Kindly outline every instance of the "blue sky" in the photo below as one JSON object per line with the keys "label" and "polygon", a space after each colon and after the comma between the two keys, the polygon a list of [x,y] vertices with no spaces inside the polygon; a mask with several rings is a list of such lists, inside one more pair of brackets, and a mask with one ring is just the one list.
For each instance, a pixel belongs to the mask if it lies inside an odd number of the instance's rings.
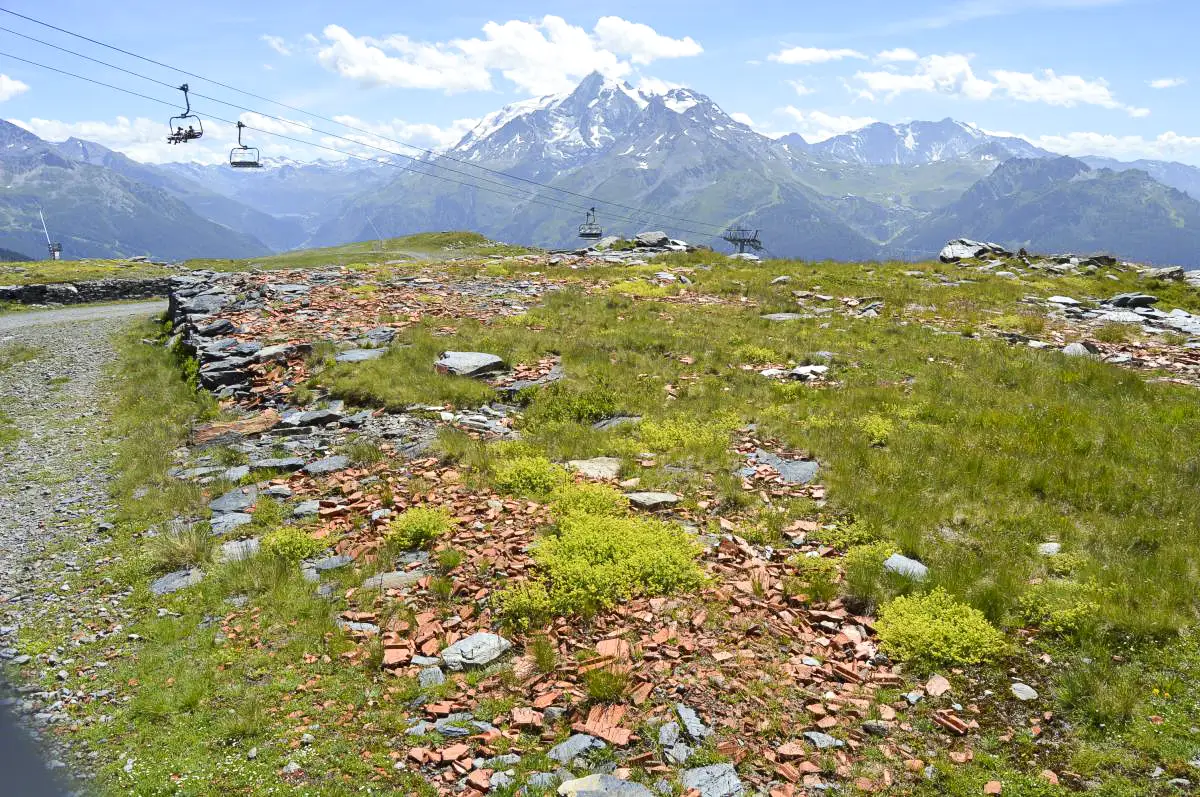
{"label": "blue sky", "polygon": [[[1194,32],[1200,27],[1200,4],[1190,0],[863,0],[842,3],[769,0],[743,6],[707,0],[576,2],[448,2],[434,14],[429,3],[284,1],[172,3],[126,0],[113,4],[76,0],[4,0],[2,6],[181,68],[420,146],[446,146],[485,114],[508,102],[564,89],[595,68],[651,89],[682,84],[709,95],[727,111],[770,135],[796,131],[813,141],[875,121],[956,118],[992,131],[1017,134],[1060,153],[1171,159],[1200,165],[1200,79]],[[0,57],[0,114],[54,141],[76,134],[152,162],[186,157],[217,161],[232,135],[229,125],[212,124],[203,144],[172,148],[161,141],[170,109]],[[0,31],[0,50],[169,99],[180,95]],[[0,13],[1,25],[176,84],[186,78]],[[306,123],[311,119],[188,77],[192,90]],[[331,154],[270,138],[258,141],[265,153],[310,159]],[[322,134],[246,116],[246,121],[320,143]],[[238,111],[197,99],[198,110],[233,120]]]}

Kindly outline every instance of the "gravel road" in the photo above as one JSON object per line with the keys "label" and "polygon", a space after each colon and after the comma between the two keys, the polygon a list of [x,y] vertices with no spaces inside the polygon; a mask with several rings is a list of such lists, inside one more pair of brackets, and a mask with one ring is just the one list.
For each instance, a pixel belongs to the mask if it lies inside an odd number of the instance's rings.
{"label": "gravel road", "polygon": [[[21,432],[19,440],[0,447],[0,662],[18,666],[25,679],[50,676],[79,667],[68,649],[49,650],[28,661],[17,647],[37,639],[37,629],[80,627],[84,617],[105,616],[117,607],[116,595],[85,595],[71,583],[78,580],[79,561],[89,546],[103,540],[105,529],[100,525],[109,506],[107,493],[109,461],[102,438],[104,416],[103,371],[116,355],[111,338],[134,319],[163,311],[165,301],[67,308],[0,315],[0,348],[19,343],[39,349],[35,358],[0,372],[0,407]],[[67,718],[62,708],[83,695],[66,688],[48,688],[44,681],[10,685],[3,700],[39,735],[51,742],[50,729]],[[82,752],[52,748],[53,764],[86,778],[87,761]]]}

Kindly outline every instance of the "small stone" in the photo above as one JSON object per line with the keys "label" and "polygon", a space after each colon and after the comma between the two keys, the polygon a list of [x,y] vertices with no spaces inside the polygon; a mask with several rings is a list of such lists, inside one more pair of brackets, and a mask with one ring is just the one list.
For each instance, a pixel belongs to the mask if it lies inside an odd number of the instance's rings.
{"label": "small stone", "polygon": [[257,491],[254,487],[234,488],[208,504],[211,511],[216,514],[240,512],[253,506],[257,499]]}
{"label": "small stone", "polygon": [[496,634],[485,632],[477,632],[453,644],[441,652],[442,661],[449,669],[457,671],[472,666],[485,666],[500,657],[512,647],[512,643]]}
{"label": "small stone", "polygon": [[1061,544],[1057,542],[1046,542],[1038,545],[1037,551],[1040,555],[1047,556],[1053,556],[1059,554],[1061,550]]}
{"label": "small stone", "polygon": [[828,734],[815,731],[804,732],[804,737],[818,749],[826,749],[843,746],[843,742]]}
{"label": "small stone", "polygon": [[357,363],[377,359],[383,356],[387,350],[382,348],[376,349],[354,349],[343,352],[334,357],[336,362],[347,363]]}
{"label": "small stone", "polygon": [[700,742],[712,734],[712,730],[701,721],[695,710],[682,703],[677,703],[675,707],[681,723],[688,736],[695,742]]}
{"label": "small stone", "polygon": [[213,517],[210,522],[211,534],[218,536],[227,534],[237,528],[252,523],[253,519],[250,514],[239,512],[231,512]]}
{"label": "small stone", "polygon": [[1039,697],[1039,693],[1033,688],[1021,682],[1014,682],[1010,688],[1012,693],[1018,700],[1025,701],[1035,700]]}
{"label": "small stone", "polygon": [[445,682],[445,677],[443,672],[438,666],[422,668],[418,676],[419,683],[422,689],[428,689],[435,686],[440,685]]}
{"label": "small stone", "polygon": [[157,595],[165,595],[197,584],[203,579],[203,572],[197,568],[177,570],[158,579],[150,585],[151,592]]}
{"label": "small stone", "polygon": [[595,479],[614,479],[618,478],[622,464],[620,459],[609,457],[598,457],[586,460],[572,460],[567,462],[567,467],[578,472],[586,478]]}
{"label": "small stone", "polygon": [[903,576],[915,581],[924,581],[928,576],[930,570],[922,563],[897,553],[893,554],[884,561],[883,566],[885,571]]}
{"label": "small stone", "polygon": [[1094,357],[1097,353],[1095,349],[1087,344],[1075,342],[1064,347],[1061,351],[1064,355],[1075,357]]}
{"label": "small stone", "polygon": [[288,761],[281,770],[281,774],[285,775],[292,775],[300,772],[302,768],[299,764],[293,761]]}
{"label": "small stone", "polygon": [[671,507],[681,502],[680,496],[665,492],[637,492],[625,494],[632,507],[648,511],[654,511]]}
{"label": "small stone", "polygon": [[318,514],[320,507],[319,501],[315,500],[308,500],[297,505],[293,510],[293,517],[305,517]]}
{"label": "small stone", "polygon": [[701,797],[740,797],[745,794],[745,789],[739,778],[733,764],[723,763],[683,771],[681,778],[681,782],[685,790],[695,789]]}
{"label": "small stone", "polygon": [[562,797],[653,797],[653,793],[646,787],[635,782],[624,780],[608,774],[593,774],[580,778],[567,780],[559,785],[557,793]]}
{"label": "small stone", "polygon": [[546,754],[549,758],[563,764],[568,764],[576,758],[585,754],[590,751],[602,749],[608,746],[602,740],[587,734],[576,733],[561,743],[551,748]]}
{"label": "small stone", "polygon": [[442,353],[439,360],[435,364],[435,369],[442,373],[463,376],[476,377],[505,370],[507,366],[501,358],[495,355],[477,352],[458,352],[448,351]]}
{"label": "small stone", "polygon": [[373,576],[366,579],[362,585],[362,589],[375,590],[397,589],[414,584],[429,574],[425,571],[420,569],[409,571],[394,571]]}
{"label": "small stone", "polygon": [[324,475],[345,469],[349,464],[349,458],[343,455],[336,455],[321,459],[305,465],[302,471],[309,475]]}
{"label": "small stone", "polygon": [[674,746],[679,739],[681,729],[678,723],[674,722],[668,722],[661,726],[658,731],[658,744],[664,748],[668,748]]}
{"label": "small stone", "polygon": [[216,559],[219,563],[240,561],[251,558],[258,552],[261,543],[257,537],[251,539],[231,541],[223,544],[218,550]]}

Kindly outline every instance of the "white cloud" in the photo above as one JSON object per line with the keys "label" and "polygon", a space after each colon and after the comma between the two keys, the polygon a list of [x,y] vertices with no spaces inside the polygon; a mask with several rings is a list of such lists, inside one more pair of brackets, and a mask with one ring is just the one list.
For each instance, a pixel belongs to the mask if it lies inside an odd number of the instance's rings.
{"label": "white cloud", "polygon": [[[408,148],[397,145],[396,140],[426,149],[444,150],[453,146],[468,132],[478,124],[479,119],[458,119],[446,127],[423,123],[412,123],[397,119],[383,122],[370,122],[346,115],[332,117],[340,124],[365,130],[367,134],[348,132],[345,136],[362,144],[405,154],[415,154]],[[345,142],[338,139],[329,139],[329,146],[345,148]],[[369,149],[361,154],[377,157],[384,155],[377,150]]]}
{"label": "white cloud", "polygon": [[280,134],[290,136],[305,136],[310,134],[312,123],[289,120],[283,117],[271,118],[255,112],[244,112],[238,118],[244,124],[261,132]]}
{"label": "white cloud", "polygon": [[259,37],[273,50],[280,55],[285,56],[289,56],[293,53],[291,49],[283,38],[278,36],[265,34]]}
{"label": "white cloud", "polygon": [[22,81],[12,78],[5,74],[0,74],[0,102],[3,102],[28,91],[30,87]]}
{"label": "white cloud", "polygon": [[1074,132],[1062,135],[1021,136],[1035,145],[1056,153],[1075,156],[1092,155],[1105,156],[1126,160],[1143,158],[1162,160],[1179,160],[1194,163],[1200,162],[1200,136],[1185,136],[1169,131],[1152,138],[1146,138],[1140,135],[1118,136],[1094,132]]}
{"label": "white cloud", "polygon": [[697,56],[703,52],[703,48],[690,37],[675,39],[658,33],[648,25],[631,22],[615,16],[607,16],[599,19],[594,28],[595,37],[598,44],[615,52],[629,55],[634,64],[646,65],[658,59]]}
{"label": "white cloud", "polygon": [[341,26],[328,25],[323,32],[326,41],[317,50],[317,60],[326,68],[367,85],[383,85],[407,88],[441,89],[447,93],[493,89],[493,73],[497,71],[523,91],[536,96],[566,91],[593,70],[621,80],[633,74],[634,65],[647,65],[658,59],[694,56],[704,51],[691,37],[677,39],[662,35],[649,26],[610,16],[601,18],[591,32],[550,14],[537,21],[489,22],[482,27],[483,37],[457,39],[446,42],[419,42],[398,34],[381,39],[355,36]]}
{"label": "white cloud", "polygon": [[1152,80],[1148,84],[1151,88],[1158,89],[1167,89],[1181,86],[1187,83],[1186,78],[1178,77],[1164,78]]}
{"label": "white cloud", "polygon": [[870,117],[834,116],[818,110],[804,111],[790,105],[779,110],[793,121],[794,132],[798,132],[809,143],[819,142],[837,135],[857,130],[879,120]]}
{"label": "white cloud", "polygon": [[904,62],[917,61],[921,58],[916,52],[908,48],[901,47],[882,51],[875,56],[875,60],[879,62]]}
{"label": "white cloud", "polygon": [[854,77],[863,84],[868,94],[884,94],[888,100],[907,92],[921,92],[938,93],[978,100],[1001,97],[1023,102],[1039,103],[1068,108],[1083,105],[1093,105],[1109,109],[1122,110],[1134,117],[1145,117],[1151,112],[1147,109],[1128,105],[1119,101],[1103,79],[1090,80],[1076,75],[1059,75],[1049,68],[1036,73],[995,70],[988,72],[990,80],[976,75],[971,65],[971,56],[960,54],[923,56],[914,65],[911,72],[903,73],[893,69],[857,73]]}
{"label": "white cloud", "polygon": [[664,95],[672,89],[685,88],[684,84],[677,83],[652,77],[643,77],[639,81],[636,87],[641,92],[651,95]]}
{"label": "white cloud", "polygon": [[805,85],[802,80],[796,79],[791,79],[786,81],[792,88],[798,96],[803,96],[814,93],[814,90]]}
{"label": "white cloud", "polygon": [[890,27],[885,31],[891,33],[944,28],[957,24],[1030,11],[1064,9],[1069,10],[1121,5],[1130,0],[962,0],[943,8],[932,16],[911,18]]}
{"label": "white cloud", "polygon": [[792,65],[801,64],[812,64],[823,63],[840,60],[847,58],[866,59],[866,55],[851,49],[828,49],[804,47],[793,47],[769,55],[768,59],[779,63]]}

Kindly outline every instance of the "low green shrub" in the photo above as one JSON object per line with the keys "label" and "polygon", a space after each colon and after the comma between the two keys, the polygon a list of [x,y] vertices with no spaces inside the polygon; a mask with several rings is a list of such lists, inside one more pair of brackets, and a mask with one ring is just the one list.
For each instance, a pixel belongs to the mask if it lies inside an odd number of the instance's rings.
{"label": "low green shrub", "polygon": [[396,545],[406,550],[411,550],[429,547],[438,538],[450,531],[453,521],[446,509],[430,507],[413,507],[403,512],[391,521],[385,536],[388,543]]}
{"label": "low green shrub", "polygon": [[807,539],[839,550],[846,551],[856,546],[862,546],[878,541],[881,535],[876,529],[860,521],[855,521],[851,523],[835,525],[831,528],[822,527],[807,534]]}
{"label": "low green shrub", "polygon": [[1068,636],[1077,632],[1087,625],[1090,620],[1096,617],[1100,607],[1095,597],[1096,589],[1094,585],[1083,584],[1065,579],[1052,579],[1032,586],[1019,600],[1018,604],[1022,622],[1051,635]]}
{"label": "low green shrub", "polygon": [[558,381],[546,387],[531,389],[531,403],[525,415],[525,425],[532,426],[547,423],[570,421],[582,423],[592,423],[617,414],[618,405],[615,391],[604,386],[587,389],[579,389]]}
{"label": "low green shrub", "polygon": [[696,588],[702,584],[704,576],[696,561],[701,549],[684,529],[676,525],[650,519],[572,514],[560,519],[558,534],[544,537],[535,544],[533,555],[544,579],[526,582],[508,589],[499,598],[502,614],[511,622],[526,626],[542,622],[551,615],[590,615],[633,597],[671,594]]}
{"label": "low green shrub", "polygon": [[988,622],[982,613],[970,606],[958,602],[944,589],[938,588],[927,594],[897,597],[882,607],[876,626],[884,651],[900,659],[920,661],[930,664],[953,665],[975,664],[994,659],[1006,651],[1007,645],[1003,634]]}
{"label": "low green shrub", "polygon": [[689,447],[710,448],[722,448],[728,444],[730,434],[738,425],[737,417],[729,413],[719,413],[705,422],[693,417],[677,417],[655,421],[649,420],[642,423],[638,429],[639,438],[650,450],[662,452]]}
{"label": "low green shrub", "polygon": [[785,589],[791,594],[807,594],[811,600],[824,601],[832,599],[837,593],[838,564],[836,560],[822,557],[799,556],[790,561],[796,572]]}
{"label": "low green shrub", "polygon": [[290,562],[297,562],[315,556],[328,548],[328,540],[319,540],[312,537],[305,531],[293,526],[285,526],[269,532],[262,537],[260,543],[260,552],[269,557]]}
{"label": "low green shrub", "polygon": [[603,668],[591,670],[584,674],[584,680],[588,697],[592,702],[605,703],[613,703],[619,701],[625,694],[630,677],[625,673]]}
{"label": "low green shrub", "polygon": [[608,485],[583,483],[564,485],[554,490],[550,497],[550,504],[556,517],[564,517],[575,514],[583,514],[595,516],[621,516],[627,513],[629,506],[628,499],[621,493]]}
{"label": "low green shrub", "polygon": [[779,362],[781,358],[775,351],[769,348],[761,346],[747,344],[737,347],[733,353],[733,361],[761,365]]}
{"label": "low green shrub", "polygon": [[863,605],[864,610],[876,605],[893,596],[891,589],[891,579],[883,569],[883,562],[896,551],[896,546],[889,542],[881,541],[868,544],[851,546],[843,559],[844,577],[844,588],[847,595]]}
{"label": "low green shrub", "polygon": [[870,445],[875,446],[882,446],[886,445],[890,436],[894,433],[895,425],[891,420],[878,413],[868,413],[858,420],[859,427],[866,436]]}
{"label": "low green shrub", "polygon": [[566,470],[543,457],[535,456],[519,456],[512,459],[503,460],[495,464],[493,480],[497,488],[503,492],[523,497],[536,498],[543,497],[570,481]]}

